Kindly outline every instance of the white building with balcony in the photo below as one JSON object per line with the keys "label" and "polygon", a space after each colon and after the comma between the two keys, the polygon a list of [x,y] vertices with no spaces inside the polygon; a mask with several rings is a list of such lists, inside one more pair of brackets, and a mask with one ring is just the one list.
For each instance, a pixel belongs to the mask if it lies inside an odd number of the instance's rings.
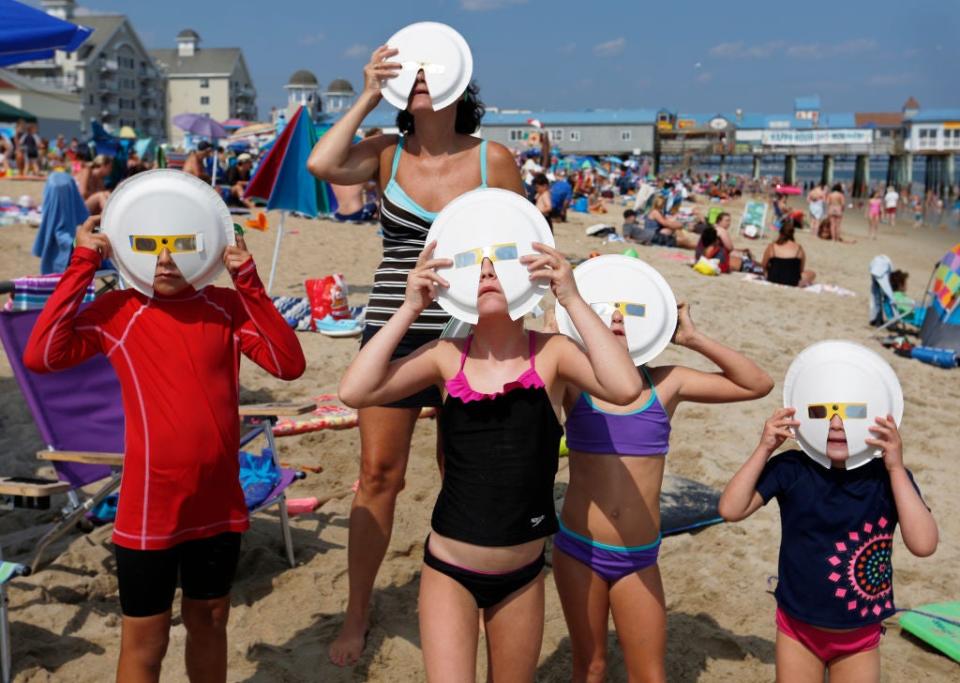
{"label": "white building with balcony", "polygon": [[80,19],[74,16],[76,5],[75,0],[42,0],[41,5],[49,14],[90,27],[95,33],[74,53],[57,52],[53,59],[21,63],[12,68],[15,72],[45,86],[79,95],[81,104],[79,131],[81,135],[90,135],[92,121],[98,120],[109,130],[117,130],[126,124],[147,136],[164,137],[163,78],[128,19],[122,15],[84,14]]}
{"label": "white building with balcony", "polygon": [[316,77],[310,70],[300,69],[292,74],[284,88],[287,93],[287,100],[286,118],[290,119],[301,105],[305,107],[312,120],[319,114],[322,108],[320,93],[320,87]]}
{"label": "white building with balcony", "polygon": [[172,123],[173,116],[185,113],[205,114],[218,121],[235,118],[253,121],[257,119],[256,91],[241,48],[218,48],[200,47],[200,36],[191,29],[184,29],[176,36],[177,47],[170,49],[156,49],[149,51],[166,78],[166,94],[165,101],[167,138],[174,143],[180,143],[186,134]]}

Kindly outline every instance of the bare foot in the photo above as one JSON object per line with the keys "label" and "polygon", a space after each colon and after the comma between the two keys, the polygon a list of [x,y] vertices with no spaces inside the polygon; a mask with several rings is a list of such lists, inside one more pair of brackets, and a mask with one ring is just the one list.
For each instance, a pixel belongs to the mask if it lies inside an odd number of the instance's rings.
{"label": "bare foot", "polygon": [[331,644],[328,652],[331,662],[340,667],[349,666],[356,664],[366,644],[367,635],[369,631],[369,624],[367,618],[355,619],[348,614],[338,636]]}

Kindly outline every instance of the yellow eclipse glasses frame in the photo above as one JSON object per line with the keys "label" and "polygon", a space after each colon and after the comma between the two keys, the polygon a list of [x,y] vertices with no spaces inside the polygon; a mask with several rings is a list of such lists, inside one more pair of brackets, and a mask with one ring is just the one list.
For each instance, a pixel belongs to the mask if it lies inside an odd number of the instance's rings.
{"label": "yellow eclipse glasses frame", "polygon": [[519,258],[519,251],[517,243],[512,242],[510,243],[501,243],[488,246],[471,249],[460,252],[454,255],[454,268],[460,268],[482,264],[484,258],[488,258],[493,262],[504,260],[515,260]]}
{"label": "yellow eclipse glasses frame", "polygon": [[599,316],[612,315],[614,311],[619,311],[623,317],[645,317],[646,309],[646,305],[632,302],[596,302],[589,305]]}
{"label": "yellow eclipse glasses frame", "polygon": [[203,251],[203,243],[202,234],[180,234],[176,235],[130,235],[130,247],[134,252],[143,254],[158,255],[165,249],[169,250],[171,254],[176,253],[195,253]]}
{"label": "yellow eclipse glasses frame", "polygon": [[866,419],[867,415],[867,403],[847,403],[837,402],[832,403],[808,404],[807,408],[808,418],[813,419],[822,419],[831,420],[835,414],[844,420],[851,419]]}

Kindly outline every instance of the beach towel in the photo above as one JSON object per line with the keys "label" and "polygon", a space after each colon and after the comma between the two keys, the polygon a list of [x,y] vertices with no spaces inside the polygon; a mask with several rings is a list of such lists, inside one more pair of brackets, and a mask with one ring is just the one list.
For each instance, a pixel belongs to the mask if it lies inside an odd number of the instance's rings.
{"label": "beach towel", "polygon": [[805,287],[795,287],[773,283],[768,281],[761,275],[750,273],[745,273],[742,279],[749,282],[781,288],[804,291],[804,292],[818,294],[827,293],[845,297],[855,297],[856,293],[850,290],[837,285],[825,284],[819,283]]}
{"label": "beach towel", "polygon": [[252,510],[264,502],[280,481],[281,473],[273,457],[271,449],[264,449],[260,455],[241,450],[239,455],[240,469],[239,477],[247,508]]}
{"label": "beach towel", "polygon": [[[56,287],[60,280],[60,274],[53,274],[44,276],[23,277],[12,280],[15,289],[3,308],[7,311],[23,311],[43,308],[47,300]],[[92,302],[96,293],[92,283],[87,287],[82,303]]]}
{"label": "beach towel", "polygon": [[[321,394],[313,398],[317,405],[313,412],[301,416],[280,418],[274,427],[273,432],[275,436],[288,436],[313,432],[328,429],[351,429],[358,425],[358,416],[357,411],[340,403],[335,394]],[[419,419],[435,417],[436,413],[436,408],[422,408]]]}
{"label": "beach towel", "polygon": [[41,259],[40,268],[41,274],[60,273],[65,270],[71,256],[77,227],[89,217],[89,213],[73,178],[65,173],[55,172],[50,174],[44,187],[40,225],[31,253]]}
{"label": "beach towel", "polygon": [[281,315],[294,330],[301,331],[306,331],[311,330],[311,325],[312,319],[309,300],[305,297],[276,296],[271,298],[275,307]]}

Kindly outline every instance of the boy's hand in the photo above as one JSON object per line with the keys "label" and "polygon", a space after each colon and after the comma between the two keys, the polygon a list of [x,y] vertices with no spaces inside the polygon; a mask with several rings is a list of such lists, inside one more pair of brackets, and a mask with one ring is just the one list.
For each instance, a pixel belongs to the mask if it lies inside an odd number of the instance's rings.
{"label": "boy's hand", "polygon": [[903,469],[902,448],[902,440],[895,421],[890,414],[885,417],[876,417],[876,424],[867,429],[877,437],[864,439],[866,443],[882,450],[884,463],[888,471]]}
{"label": "boy's hand", "polygon": [[235,275],[243,265],[251,259],[251,255],[247,250],[243,236],[237,234],[236,239],[236,245],[232,246],[228,245],[224,250],[223,259],[225,265],[231,275]]}
{"label": "boy's hand", "polygon": [[111,253],[111,246],[109,240],[106,235],[94,231],[100,225],[101,215],[92,215],[77,229],[75,247],[83,247],[96,251],[101,255],[101,259],[108,259]]}
{"label": "boy's hand", "polygon": [[796,408],[782,408],[775,411],[771,417],[766,420],[760,440],[760,446],[765,449],[771,454],[787,440],[795,436],[791,429],[799,426],[800,422],[794,419]]}

